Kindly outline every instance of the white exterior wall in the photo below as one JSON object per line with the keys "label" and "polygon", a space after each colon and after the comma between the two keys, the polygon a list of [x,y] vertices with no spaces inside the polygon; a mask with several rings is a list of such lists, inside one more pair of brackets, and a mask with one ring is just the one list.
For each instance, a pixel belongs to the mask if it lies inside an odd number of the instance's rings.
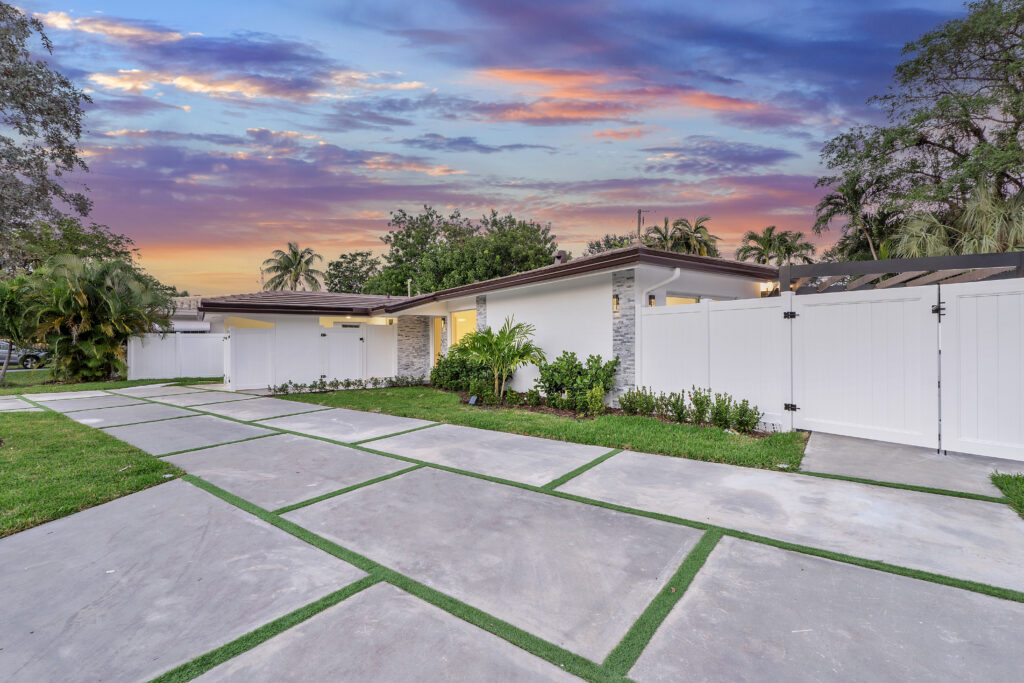
{"label": "white exterior wall", "polygon": [[224,375],[223,347],[225,342],[225,334],[200,333],[194,334],[177,333],[168,335],[150,334],[130,338],[127,348],[128,379],[172,379],[180,377],[219,377]]}
{"label": "white exterior wall", "polygon": [[[500,328],[507,316],[513,316],[516,322],[528,322],[536,327],[534,340],[552,360],[565,350],[572,351],[583,361],[589,354],[600,354],[605,361],[612,358],[612,323],[611,276],[610,272],[487,293],[487,320],[492,329]],[[537,368],[531,365],[516,372],[512,387],[519,392],[531,389],[538,374]]]}

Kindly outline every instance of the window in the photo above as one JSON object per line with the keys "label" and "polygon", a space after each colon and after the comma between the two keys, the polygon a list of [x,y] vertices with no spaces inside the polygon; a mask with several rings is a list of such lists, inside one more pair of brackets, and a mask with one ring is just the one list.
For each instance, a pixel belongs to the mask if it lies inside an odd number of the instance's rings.
{"label": "window", "polygon": [[666,298],[666,306],[690,304],[698,303],[699,298],[695,297],[691,297],[667,295]]}
{"label": "window", "polygon": [[433,357],[435,361],[441,356],[443,332],[443,324],[444,318],[438,317],[433,319],[432,325],[433,327]]}
{"label": "window", "polygon": [[451,315],[452,324],[451,335],[451,345],[457,344],[465,334],[476,330],[477,322],[475,309],[452,312]]}

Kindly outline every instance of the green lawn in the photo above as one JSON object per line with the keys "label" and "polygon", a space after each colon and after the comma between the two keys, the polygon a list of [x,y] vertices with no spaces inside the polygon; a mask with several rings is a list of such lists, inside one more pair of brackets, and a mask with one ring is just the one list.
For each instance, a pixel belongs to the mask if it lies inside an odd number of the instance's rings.
{"label": "green lawn", "polygon": [[220,382],[224,380],[219,377],[214,378],[206,377],[178,378],[171,380],[142,380],[102,382],[60,383],[53,382],[50,369],[41,368],[33,371],[8,373],[3,384],[0,384],[0,395],[6,395],[26,393],[41,393],[122,388],[147,384],[168,382],[172,383],[191,384],[206,382]]}
{"label": "green lawn", "polygon": [[324,394],[303,394],[288,396],[290,400],[358,410],[383,412],[389,414],[573,442],[746,466],[775,469],[782,463],[792,470],[799,468],[806,438],[799,432],[779,433],[760,439],[738,434],[729,434],[718,428],[666,423],[651,418],[619,415],[607,415],[589,419],[579,419],[523,410],[473,407],[461,403],[458,395],[428,387],[410,387],[389,389],[347,390]]}
{"label": "green lawn", "polygon": [[997,471],[991,475],[991,480],[1002,492],[1009,501],[1011,506],[1024,518],[1024,474],[1004,474]]}
{"label": "green lawn", "polygon": [[182,474],[178,468],[100,431],[77,423],[63,415],[50,412],[0,414],[0,538],[169,480]]}

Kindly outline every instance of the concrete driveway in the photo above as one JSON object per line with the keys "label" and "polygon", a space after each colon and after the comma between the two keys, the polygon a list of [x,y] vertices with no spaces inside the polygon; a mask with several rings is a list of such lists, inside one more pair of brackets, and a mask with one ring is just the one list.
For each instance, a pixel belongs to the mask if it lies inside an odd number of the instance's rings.
{"label": "concrete driveway", "polygon": [[29,396],[0,406],[0,410],[54,409],[181,466],[189,476],[0,540],[0,589],[5,597],[5,618],[0,621],[0,680],[191,680],[512,681],[631,680],[1013,680],[1024,665],[1019,643],[1024,631],[1024,521],[1003,503],[623,451],[608,458],[606,449],[198,388],[147,387],[111,392]]}

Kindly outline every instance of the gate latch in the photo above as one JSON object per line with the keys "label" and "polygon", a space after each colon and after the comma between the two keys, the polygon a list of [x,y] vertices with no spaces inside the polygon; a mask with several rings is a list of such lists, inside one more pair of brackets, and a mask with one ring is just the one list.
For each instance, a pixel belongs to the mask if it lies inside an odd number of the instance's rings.
{"label": "gate latch", "polygon": [[325,333],[320,333],[321,338],[322,337],[326,337],[328,335]]}
{"label": "gate latch", "polygon": [[944,302],[940,302],[937,304],[932,305],[931,310],[932,313],[938,315],[940,318],[945,315],[945,309]]}
{"label": "gate latch", "polygon": [[798,408],[796,404],[792,403],[785,403],[784,406],[784,410],[794,412],[798,410]]}
{"label": "gate latch", "polygon": [[794,311],[784,311],[783,314],[783,318],[786,319],[794,319],[799,315]]}

